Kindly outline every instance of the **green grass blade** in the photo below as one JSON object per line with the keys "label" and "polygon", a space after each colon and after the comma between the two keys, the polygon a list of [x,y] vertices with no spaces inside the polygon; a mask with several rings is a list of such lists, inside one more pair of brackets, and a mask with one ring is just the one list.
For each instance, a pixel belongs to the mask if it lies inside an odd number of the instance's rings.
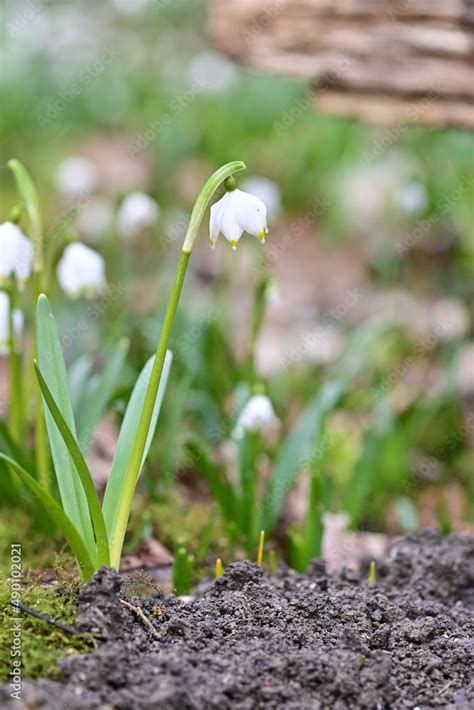
{"label": "green grass blade", "polygon": [[43,397],[72,459],[82,484],[87,500],[97,542],[97,557],[99,566],[110,564],[110,557],[107,533],[100,502],[91,474],[77,442],[56,403],[46,383],[36,362],[35,363],[35,371]]}
{"label": "green grass blade", "polygon": [[[42,294],[38,300],[37,309],[36,332],[38,363],[43,376],[56,403],[73,435],[77,436],[68,386],[67,374],[55,321],[47,298]],[[79,531],[89,550],[95,549],[95,541],[86,496],[72,459],[50,412],[45,408],[44,412],[52,455],[62,503],[65,512]]]}
{"label": "green grass blade", "polygon": [[[154,360],[154,355],[148,361],[139,376],[132,393],[121,428],[116,450],[105,493],[103,505],[103,511],[109,537],[111,552],[111,561],[114,566],[118,566],[133,495],[137,481],[129,482],[129,470],[141,417],[142,410]],[[142,467],[146,457],[154,434],[159,413],[165,392],[172,361],[172,355],[169,350],[166,355],[146,442],[141,462]]]}
{"label": "green grass blade", "polygon": [[33,182],[29,174],[22,164],[16,159],[12,159],[7,163],[14,175],[20,192],[25,203],[29,221],[29,235],[32,240],[35,247],[35,254],[34,259],[36,271],[42,269],[42,256],[43,250],[41,242],[42,238],[42,219],[39,200],[37,192]]}
{"label": "green grass blade", "polygon": [[206,481],[213,498],[217,503],[225,520],[237,523],[240,531],[241,525],[238,500],[233,489],[225,477],[224,473],[210,458],[205,448],[196,441],[190,441],[187,447],[199,474]]}
{"label": "green grass blade", "polygon": [[63,532],[75,556],[82,578],[86,580],[95,572],[94,565],[87,548],[79,532],[73,523],[61,507],[47,491],[43,490],[34,478],[14,460],[0,453],[0,457],[18,477],[28,489],[33,498],[41,504],[52,519]]}
{"label": "green grass blade", "polygon": [[76,419],[78,438],[83,449],[86,450],[94,430],[104,413],[124,364],[129,345],[128,339],[124,338],[109,351],[104,368],[98,377],[91,380],[92,386],[87,388],[86,395],[81,401],[80,407],[76,412]]}
{"label": "green grass blade", "polygon": [[273,529],[285,499],[296,479],[305,466],[311,465],[312,460],[319,455],[319,450],[324,444],[321,435],[326,415],[337,406],[346,388],[344,383],[339,380],[333,380],[325,384],[311,402],[295,427],[284,442],[276,459],[273,473],[268,483],[264,506],[262,528],[269,532]]}

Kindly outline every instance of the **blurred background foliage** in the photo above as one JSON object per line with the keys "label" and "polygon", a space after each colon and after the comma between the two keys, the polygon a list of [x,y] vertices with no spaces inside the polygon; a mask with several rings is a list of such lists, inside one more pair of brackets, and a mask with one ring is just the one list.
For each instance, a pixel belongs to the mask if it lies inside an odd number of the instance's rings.
{"label": "blurred background foliage", "polygon": [[[325,385],[343,381],[347,384],[297,450],[320,451],[292,477],[289,468],[275,539],[296,567],[303,568],[311,556],[320,552],[323,515],[346,513],[352,529],[398,534],[436,523],[444,529],[467,529],[474,523],[472,467],[474,442],[472,308],[474,263],[473,138],[468,132],[403,125],[388,129],[317,114],[309,102],[304,82],[249,72],[213,51],[206,36],[206,0],[122,0],[74,3],[7,1],[0,94],[2,222],[18,200],[5,163],[17,156],[35,177],[51,234],[72,208],[77,219],[63,230],[68,239],[78,237],[106,256],[110,293],[97,303],[68,302],[55,286],[50,294],[64,331],[67,358],[71,364],[84,354],[98,367],[108,346],[126,333],[131,339],[130,356],[109,405],[115,416],[104,419],[90,450],[98,481],[137,372],[155,346],[165,300],[187,218],[202,182],[215,167],[231,159],[244,159],[250,176],[264,176],[273,182],[269,240],[263,252],[258,242],[242,241],[236,256],[220,241],[216,253],[208,251],[204,232],[173,336],[175,363],[130,540],[153,534],[172,549],[176,534],[185,535],[194,554],[207,534],[220,554],[227,538],[234,554],[236,533],[217,516],[214,531],[205,528],[206,515],[187,516],[190,529],[181,529],[181,506],[212,506],[208,479],[189,450],[190,440],[206,446],[214,465],[238,487],[233,432],[238,412],[255,385],[266,388],[282,425],[276,438],[262,446],[258,459],[260,480],[271,481],[288,440]],[[118,236],[116,214],[123,197],[135,189],[149,193],[161,207],[158,223],[132,240]],[[57,169],[73,155],[88,159],[97,171],[93,183],[71,195]],[[357,339],[369,329],[377,334],[362,354]]]}

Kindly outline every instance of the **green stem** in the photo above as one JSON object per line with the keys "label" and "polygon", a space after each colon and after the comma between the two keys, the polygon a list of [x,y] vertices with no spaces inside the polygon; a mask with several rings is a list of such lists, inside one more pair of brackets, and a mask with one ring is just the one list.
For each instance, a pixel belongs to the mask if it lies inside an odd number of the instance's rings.
{"label": "green stem", "polygon": [[167,307],[151,373],[145,397],[136,439],[134,445],[126,482],[110,544],[111,565],[115,568],[119,567],[124,538],[136,485],[142,465],[144,453],[156,398],[175,317],[191,253],[205,212],[212,197],[219,186],[235,172],[245,169],[245,164],[240,161],[234,161],[219,168],[207,181],[197,199],[192,212]]}
{"label": "green stem", "polygon": [[12,436],[17,444],[21,440],[23,428],[23,399],[21,369],[21,359],[19,354],[16,350],[14,323],[14,315],[16,291],[14,286],[9,293],[9,309],[8,313],[9,335],[8,343],[9,361],[9,374],[10,384],[9,388],[10,402],[9,415],[10,413],[10,427]]}
{"label": "green stem", "polygon": [[[51,480],[47,440],[46,424],[43,407],[41,392],[37,379],[33,376],[33,384],[35,395],[35,457],[38,479],[44,490],[51,492]],[[33,294],[34,303],[37,303],[41,290],[41,273],[36,271],[33,275],[34,285]],[[32,363],[37,359],[36,339],[33,337],[33,344]],[[33,332],[36,332],[36,326],[33,322]],[[34,372],[34,365],[32,364],[32,372]],[[36,315],[36,309],[32,310]]]}

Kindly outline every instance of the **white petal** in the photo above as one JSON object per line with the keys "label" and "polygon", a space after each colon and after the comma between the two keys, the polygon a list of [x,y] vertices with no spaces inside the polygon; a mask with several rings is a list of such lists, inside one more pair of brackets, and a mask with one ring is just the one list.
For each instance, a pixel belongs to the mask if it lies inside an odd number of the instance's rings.
{"label": "white petal", "polygon": [[[3,292],[0,292],[0,355],[6,355],[9,351],[9,339],[10,335],[9,320],[9,315],[10,299],[7,293]],[[23,329],[24,319],[23,313],[18,309],[14,309],[13,314],[13,325],[15,340],[17,343],[21,337]]]}
{"label": "white petal", "polygon": [[25,237],[22,234],[19,239],[17,261],[14,269],[17,280],[21,283],[26,281],[31,274],[33,262],[33,248],[31,242]]}
{"label": "white petal", "polygon": [[18,280],[23,281],[28,278],[31,272],[33,257],[33,251],[31,243],[18,226],[10,222],[6,222],[0,225],[0,278],[7,278],[12,275],[16,276]]}
{"label": "white petal", "polygon": [[257,197],[248,193],[236,189],[233,194],[233,206],[239,222],[243,230],[252,235],[262,237],[268,231],[266,217],[266,205]]}
{"label": "white petal", "polygon": [[56,185],[59,191],[66,196],[71,197],[92,192],[97,184],[97,170],[93,162],[86,158],[79,156],[74,156],[61,162],[56,171]]}
{"label": "white petal", "polygon": [[222,202],[223,198],[211,206],[210,215],[210,237],[211,247],[214,248],[221,230],[222,214]]}
{"label": "white petal", "polygon": [[96,252],[80,242],[74,242],[66,247],[57,268],[57,277],[61,286],[71,297],[75,298],[81,295],[92,297],[101,293],[106,289],[105,264],[103,257]]}
{"label": "white petal", "polygon": [[241,413],[238,419],[236,430],[237,435],[244,431],[268,433],[279,425],[280,421],[276,415],[271,401],[267,395],[255,395],[248,400]]}

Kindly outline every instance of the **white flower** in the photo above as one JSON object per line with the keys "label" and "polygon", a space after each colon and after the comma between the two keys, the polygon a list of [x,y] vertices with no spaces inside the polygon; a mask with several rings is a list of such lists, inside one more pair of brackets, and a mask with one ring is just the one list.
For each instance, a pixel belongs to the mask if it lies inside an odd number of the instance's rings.
{"label": "white flower", "polygon": [[[9,319],[9,314],[10,300],[8,294],[4,292],[0,292],[0,355],[7,355],[9,351],[9,340],[10,336]],[[19,342],[23,329],[24,319],[23,314],[20,310],[14,308],[13,315],[13,327],[15,340]]]}
{"label": "white flower", "polygon": [[123,236],[133,236],[139,233],[144,229],[152,226],[157,222],[160,211],[159,207],[155,200],[146,193],[139,192],[135,192],[130,194],[125,198],[120,207],[117,215],[118,229]]}
{"label": "white flower", "polygon": [[201,91],[208,94],[223,94],[227,92],[237,83],[239,76],[238,70],[235,64],[226,57],[217,52],[212,52],[205,51],[195,56],[191,61],[188,72],[189,80],[192,85],[198,85]]}
{"label": "white flower", "polygon": [[264,434],[269,434],[279,426],[280,421],[276,415],[271,401],[267,395],[259,394],[251,397],[246,404],[239,415],[235,431],[236,438],[241,438],[245,431],[252,432],[260,432]]}
{"label": "white flower", "polygon": [[210,239],[211,247],[214,248],[220,232],[230,243],[234,251],[244,231],[257,237],[261,242],[265,244],[265,235],[268,231],[266,216],[266,206],[259,198],[241,190],[235,189],[228,192],[216,203],[212,205],[210,213]]}
{"label": "white flower", "polygon": [[396,193],[394,197],[396,206],[400,208],[406,215],[414,215],[426,210],[428,203],[428,198],[425,186],[417,182],[412,182],[402,186]]}
{"label": "white flower", "polygon": [[0,225],[0,282],[14,275],[21,286],[28,279],[31,273],[33,262],[33,248],[31,242],[23,233],[19,227],[11,222],[6,222]]}
{"label": "white flower", "polygon": [[278,215],[281,210],[281,190],[277,183],[263,176],[254,176],[241,181],[241,186],[244,190],[253,194],[262,200],[266,206],[270,220]]}
{"label": "white flower", "polygon": [[113,209],[110,203],[104,198],[99,197],[90,201],[84,208],[77,220],[76,224],[79,231],[91,240],[97,240],[111,227],[113,220]]}
{"label": "white flower", "polygon": [[79,156],[75,156],[67,159],[60,163],[56,172],[56,186],[60,193],[70,198],[91,192],[95,189],[97,182],[97,171],[95,165],[89,159]]}
{"label": "white flower", "polygon": [[463,302],[454,298],[444,298],[435,302],[431,308],[430,319],[433,331],[442,341],[449,341],[454,339],[461,338],[468,333],[470,326],[470,315],[469,310]]}
{"label": "white flower", "polygon": [[106,288],[105,263],[101,255],[80,242],[75,242],[68,245],[65,249],[62,257],[57,266],[57,277],[61,286],[73,299],[82,295],[93,297],[104,292]]}

